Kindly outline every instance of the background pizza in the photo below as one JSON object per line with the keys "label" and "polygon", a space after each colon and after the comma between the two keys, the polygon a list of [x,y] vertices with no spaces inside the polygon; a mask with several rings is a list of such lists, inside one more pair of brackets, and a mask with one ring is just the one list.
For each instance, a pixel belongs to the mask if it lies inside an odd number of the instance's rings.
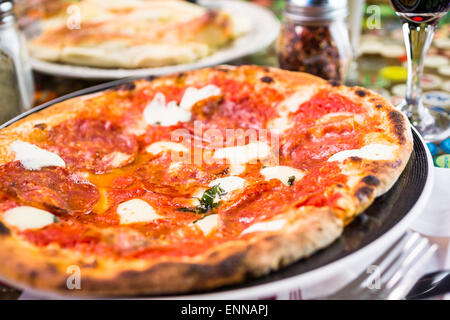
{"label": "background pizza", "polygon": [[310,75],[252,66],[233,67],[221,66],[168,76],[140,80],[106,91],[65,101],[30,116],[0,131],[0,241],[2,247],[0,273],[10,281],[43,289],[67,293],[67,268],[74,265],[82,271],[82,289],[70,293],[97,295],[162,294],[208,289],[268,273],[327,246],[340,236],[344,226],[393,185],[408,161],[412,148],[411,134],[406,118],[380,96],[363,88],[339,86]]}
{"label": "background pizza", "polygon": [[204,7],[187,2],[174,0],[154,1],[134,0],[130,1],[114,0],[105,1],[93,0],[84,0],[80,1],[69,1],[51,2],[47,4],[48,10],[40,23],[41,33],[29,42],[30,53],[33,57],[43,60],[78,65],[107,68],[138,68],[163,66],[193,62],[211,54],[217,49],[226,45],[247,31],[249,27],[247,21],[234,18],[223,10],[209,10]]}

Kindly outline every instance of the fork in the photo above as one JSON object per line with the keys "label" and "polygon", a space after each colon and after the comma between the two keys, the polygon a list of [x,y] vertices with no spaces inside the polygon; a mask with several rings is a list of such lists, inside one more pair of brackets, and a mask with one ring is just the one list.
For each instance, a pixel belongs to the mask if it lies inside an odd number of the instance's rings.
{"label": "fork", "polygon": [[408,231],[398,240],[368,268],[354,280],[341,289],[330,295],[321,298],[323,299],[338,300],[350,299],[361,300],[396,300],[403,299],[419,278],[421,272],[433,255],[437,248],[436,244],[431,245],[428,239],[422,237],[419,233]]}
{"label": "fork", "polygon": [[[318,297],[315,299],[340,300],[383,300],[381,299],[393,300],[404,299],[407,294],[420,277],[420,273],[426,265],[433,255],[437,248],[437,244],[431,245],[428,240],[416,232],[408,231],[402,236],[384,253],[370,266],[353,280],[342,288],[329,295]],[[289,300],[301,300],[302,298],[300,289],[289,291]]]}

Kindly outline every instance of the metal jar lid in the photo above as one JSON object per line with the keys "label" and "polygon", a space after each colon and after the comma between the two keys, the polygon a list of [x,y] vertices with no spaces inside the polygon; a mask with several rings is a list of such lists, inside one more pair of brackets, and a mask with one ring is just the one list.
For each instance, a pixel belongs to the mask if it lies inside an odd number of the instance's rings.
{"label": "metal jar lid", "polygon": [[287,0],[285,15],[290,18],[295,20],[309,22],[323,22],[344,19],[348,14],[347,0]]}
{"label": "metal jar lid", "polygon": [[0,25],[3,24],[7,24],[12,22],[15,20],[13,12],[14,5],[12,0],[0,0]]}

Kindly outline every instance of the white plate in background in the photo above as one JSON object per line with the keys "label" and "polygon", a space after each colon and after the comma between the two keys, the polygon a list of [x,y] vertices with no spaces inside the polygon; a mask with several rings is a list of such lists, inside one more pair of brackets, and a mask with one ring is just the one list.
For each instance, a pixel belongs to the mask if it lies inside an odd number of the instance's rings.
{"label": "white plate in background", "polygon": [[220,49],[214,53],[195,62],[161,67],[132,69],[111,69],[72,65],[44,61],[31,57],[31,65],[33,69],[42,73],[71,78],[92,79],[116,79],[128,77],[144,77],[150,75],[160,75],[190,70],[224,63],[256,52],[263,49],[268,46],[277,38],[280,28],[280,23],[274,14],[269,10],[257,5],[241,1],[233,0],[200,0],[199,4],[209,7],[219,8],[237,16],[242,19],[242,17],[248,20],[250,26],[249,31],[226,47]]}

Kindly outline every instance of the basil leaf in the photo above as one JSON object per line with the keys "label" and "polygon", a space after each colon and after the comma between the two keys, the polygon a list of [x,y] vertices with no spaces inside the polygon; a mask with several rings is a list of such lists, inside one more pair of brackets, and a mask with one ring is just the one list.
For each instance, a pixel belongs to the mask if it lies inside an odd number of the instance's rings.
{"label": "basil leaf", "polygon": [[195,213],[202,214],[209,212],[218,207],[221,201],[215,201],[216,197],[220,198],[226,194],[225,190],[221,188],[219,184],[208,189],[204,192],[201,198],[199,198],[199,205],[195,207],[182,207],[177,209],[178,211],[187,212],[191,212]]}

